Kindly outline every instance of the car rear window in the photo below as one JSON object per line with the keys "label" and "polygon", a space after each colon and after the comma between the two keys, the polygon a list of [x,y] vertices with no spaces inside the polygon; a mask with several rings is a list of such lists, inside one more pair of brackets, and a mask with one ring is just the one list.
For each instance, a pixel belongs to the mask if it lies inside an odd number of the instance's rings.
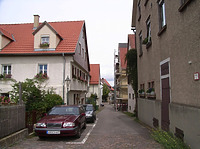
{"label": "car rear window", "polygon": [[93,110],[93,106],[87,106],[86,109],[86,111],[92,111]]}
{"label": "car rear window", "polygon": [[77,107],[56,107],[52,108],[52,109],[49,113],[49,115],[79,115],[79,108]]}

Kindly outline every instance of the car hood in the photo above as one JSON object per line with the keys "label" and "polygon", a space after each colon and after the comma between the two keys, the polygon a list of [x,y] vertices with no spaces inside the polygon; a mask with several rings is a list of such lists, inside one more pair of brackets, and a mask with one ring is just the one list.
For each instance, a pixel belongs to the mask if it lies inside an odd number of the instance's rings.
{"label": "car hood", "polygon": [[39,121],[37,122],[42,123],[50,123],[53,122],[51,123],[60,122],[73,122],[79,117],[76,115],[48,115],[44,117]]}

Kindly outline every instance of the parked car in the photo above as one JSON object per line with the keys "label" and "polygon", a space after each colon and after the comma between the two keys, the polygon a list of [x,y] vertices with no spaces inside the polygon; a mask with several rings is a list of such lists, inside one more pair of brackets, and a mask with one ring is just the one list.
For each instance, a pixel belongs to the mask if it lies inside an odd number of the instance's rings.
{"label": "parked car", "polygon": [[85,111],[86,115],[86,120],[87,122],[91,122],[94,123],[96,119],[96,113],[94,108],[92,104],[88,104],[84,105],[85,109],[86,113]]}
{"label": "parked car", "polygon": [[35,133],[41,138],[52,136],[75,136],[79,138],[80,138],[81,134],[81,130],[82,128],[85,129],[86,127],[86,116],[84,107],[79,105],[65,106],[67,105],[59,105],[61,106],[56,106],[51,109],[49,113],[36,123]]}

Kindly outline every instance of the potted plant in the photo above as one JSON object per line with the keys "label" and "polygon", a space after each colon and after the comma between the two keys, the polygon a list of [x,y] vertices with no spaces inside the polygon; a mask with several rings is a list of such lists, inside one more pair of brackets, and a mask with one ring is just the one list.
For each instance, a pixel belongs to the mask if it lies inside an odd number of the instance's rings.
{"label": "potted plant", "polygon": [[145,90],[144,89],[140,89],[138,92],[140,97],[143,98],[145,97]]}
{"label": "potted plant", "polygon": [[49,47],[49,43],[45,42],[43,43],[42,44],[41,42],[40,47]]}
{"label": "potted plant", "polygon": [[143,40],[142,44],[147,44],[148,42],[148,37],[147,37]]}
{"label": "potted plant", "polygon": [[146,92],[147,98],[151,99],[155,99],[156,98],[155,89],[153,88],[149,88]]}

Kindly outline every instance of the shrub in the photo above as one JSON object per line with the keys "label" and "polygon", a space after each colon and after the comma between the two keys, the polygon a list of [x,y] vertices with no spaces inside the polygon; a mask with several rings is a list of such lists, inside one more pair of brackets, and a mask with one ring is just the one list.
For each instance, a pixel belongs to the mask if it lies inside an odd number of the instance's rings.
{"label": "shrub", "polygon": [[63,102],[62,97],[60,95],[54,94],[47,94],[44,99],[44,100],[46,107],[46,113],[48,111],[56,105],[61,105]]}
{"label": "shrub", "polygon": [[163,145],[165,149],[189,149],[191,148],[187,145],[181,140],[173,135],[172,133],[161,130],[153,130],[152,135],[152,136],[154,139],[154,140]]}

